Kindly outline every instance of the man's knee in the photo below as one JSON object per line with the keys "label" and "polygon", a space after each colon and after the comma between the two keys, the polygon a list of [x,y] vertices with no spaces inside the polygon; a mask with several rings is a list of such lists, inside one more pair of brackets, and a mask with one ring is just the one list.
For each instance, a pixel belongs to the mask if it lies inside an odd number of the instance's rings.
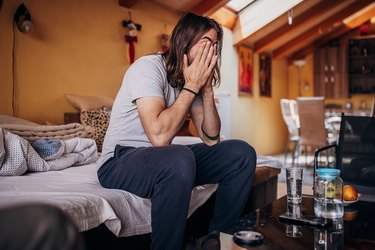
{"label": "man's knee", "polygon": [[167,159],[165,159],[163,166],[164,170],[169,174],[173,175],[176,181],[183,183],[186,185],[193,185],[196,171],[195,166],[195,158],[193,153],[188,147],[181,145],[172,145],[172,147]]}
{"label": "man's knee", "polygon": [[230,155],[232,158],[233,156],[232,160],[239,161],[243,162],[245,164],[241,164],[242,167],[246,167],[249,173],[250,173],[254,172],[256,165],[256,159],[257,157],[255,149],[251,145],[244,141],[240,140],[229,140],[227,141],[223,141],[223,143],[228,143],[225,147],[227,151],[226,154]]}
{"label": "man's knee", "polygon": [[246,157],[254,161],[255,159],[256,161],[256,152],[254,148],[251,145],[244,141],[240,140],[230,140],[226,141],[224,141],[222,142],[228,144],[227,146],[226,144],[226,149],[228,152],[229,153],[235,157],[237,157],[241,158]]}

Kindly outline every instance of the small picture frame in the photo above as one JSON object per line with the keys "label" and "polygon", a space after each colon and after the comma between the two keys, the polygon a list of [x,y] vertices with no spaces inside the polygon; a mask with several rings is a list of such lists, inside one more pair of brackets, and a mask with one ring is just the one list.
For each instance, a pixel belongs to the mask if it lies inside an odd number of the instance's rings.
{"label": "small picture frame", "polygon": [[260,96],[272,97],[271,96],[271,63],[272,63],[270,54],[266,53],[261,53],[259,56],[259,84]]}
{"label": "small picture frame", "polygon": [[253,49],[245,46],[238,46],[239,66],[238,88],[238,91],[239,95],[253,95]]}

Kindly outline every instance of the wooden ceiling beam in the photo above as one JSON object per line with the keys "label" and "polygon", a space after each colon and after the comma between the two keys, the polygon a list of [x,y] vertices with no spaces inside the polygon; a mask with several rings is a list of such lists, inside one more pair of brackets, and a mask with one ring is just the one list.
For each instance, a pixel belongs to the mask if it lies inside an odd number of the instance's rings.
{"label": "wooden ceiling beam", "polygon": [[340,27],[342,23],[342,19],[344,19],[363,8],[372,3],[372,0],[360,0],[353,3],[348,6],[325,20],[297,37],[289,42],[284,44],[275,50],[274,50],[272,54],[275,59],[281,58],[292,54],[298,50],[309,44],[313,44],[313,41],[325,34],[332,32]]}
{"label": "wooden ceiling beam", "polygon": [[315,21],[316,17],[322,15],[322,13],[328,11],[342,1],[336,0],[331,1],[323,1],[318,3],[311,8],[295,17],[291,26],[287,23],[282,26],[273,32],[272,32],[258,41],[254,43],[254,50],[257,54],[268,50],[280,44],[285,43],[291,36],[291,34],[295,33],[299,29],[303,28],[305,26],[310,27]]}
{"label": "wooden ceiling beam", "polygon": [[126,8],[132,8],[138,0],[119,0],[119,5]]}
{"label": "wooden ceiling beam", "polygon": [[375,16],[375,3],[372,1],[371,0],[372,4],[370,4],[366,7],[359,11],[349,18],[348,18],[345,20],[344,21],[345,25],[349,27],[350,28],[354,28],[358,27],[368,20],[369,20]]}
{"label": "wooden ceiling beam", "polygon": [[333,39],[341,36],[353,29],[357,28],[368,21],[371,18],[375,16],[375,5],[368,9],[359,16],[355,18],[353,18],[350,22],[346,24],[342,23],[338,29],[323,36],[318,39],[312,44],[298,51],[291,56],[290,55],[290,60],[294,60],[295,59],[304,57],[309,54],[314,50],[314,48],[321,46],[327,43]]}
{"label": "wooden ceiling beam", "polygon": [[299,50],[288,57],[288,64],[290,64],[295,60],[299,59],[304,58],[309,54],[313,52],[315,48],[320,46],[350,31],[350,29],[342,24],[340,24],[340,27],[326,35],[327,36],[322,36],[325,38],[320,42],[321,41],[318,42],[316,41]]}
{"label": "wooden ceiling beam", "polygon": [[189,11],[199,15],[207,15],[207,16],[212,14],[217,10],[222,7],[230,1],[228,0],[202,0]]}
{"label": "wooden ceiling beam", "polygon": [[219,9],[211,15],[209,16],[214,19],[220,23],[224,26],[230,29],[233,29],[236,23],[237,19],[237,15],[235,14],[231,11],[226,8],[221,8]]}

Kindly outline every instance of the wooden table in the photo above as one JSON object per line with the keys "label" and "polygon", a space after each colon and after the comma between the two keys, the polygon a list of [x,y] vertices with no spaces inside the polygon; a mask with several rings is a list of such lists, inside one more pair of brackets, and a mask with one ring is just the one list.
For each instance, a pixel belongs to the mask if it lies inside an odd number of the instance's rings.
{"label": "wooden table", "polygon": [[[375,208],[375,202],[370,202],[360,201],[349,206],[345,207],[344,219],[336,220],[335,225],[342,224],[342,230],[332,227],[326,230],[322,230],[309,227],[301,227],[301,231],[303,235],[301,238],[290,238],[285,235],[286,224],[279,222],[278,216],[286,211],[286,204],[287,206],[286,195],[263,208],[257,210],[257,220],[254,230],[263,234],[265,238],[264,243],[256,247],[250,249],[315,249],[375,249],[375,216],[372,215]],[[242,250],[247,249],[236,245],[232,239],[232,235],[221,233],[220,237],[221,239],[222,250]],[[302,211],[302,215],[313,215],[313,201],[312,196],[303,196]]]}

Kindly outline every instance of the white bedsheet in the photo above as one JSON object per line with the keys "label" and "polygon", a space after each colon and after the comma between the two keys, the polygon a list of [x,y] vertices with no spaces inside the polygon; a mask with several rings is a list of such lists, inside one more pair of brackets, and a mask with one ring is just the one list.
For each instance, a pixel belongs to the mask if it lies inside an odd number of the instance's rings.
{"label": "white bedsheet", "polygon": [[[0,176],[0,208],[18,204],[39,202],[49,204],[61,208],[76,224],[81,232],[94,228],[103,223],[117,236],[127,236],[147,233],[151,232],[151,201],[148,199],[144,199],[125,191],[114,189],[106,189],[100,186],[96,172],[96,162],[88,165],[73,167],[58,171],[53,171],[33,173],[20,176],[8,176],[4,177]],[[214,184],[193,188],[189,211],[189,216],[210,197],[218,186]]]}

